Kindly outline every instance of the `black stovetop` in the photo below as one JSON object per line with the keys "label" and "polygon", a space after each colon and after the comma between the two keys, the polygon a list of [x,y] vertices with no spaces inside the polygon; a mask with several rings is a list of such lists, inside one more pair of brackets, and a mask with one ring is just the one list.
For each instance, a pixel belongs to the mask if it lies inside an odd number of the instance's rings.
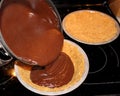
{"label": "black stovetop", "polygon": [[[120,59],[119,61],[120,55],[120,51],[119,53],[120,46],[119,41],[120,43],[120,36],[115,40],[112,42],[108,44],[102,45],[88,45],[80,43],[74,40],[69,37],[63,32],[66,39],[69,39],[80,45],[86,53],[88,57],[90,65],[90,68],[89,73],[86,79],[82,85],[80,87],[73,91],[67,94],[61,96],[89,96],[93,95],[98,96],[105,95],[117,96],[114,94],[119,94],[120,96]],[[40,96],[28,90],[23,86],[22,86],[14,75],[14,70],[13,66],[14,64],[12,62],[0,68],[0,95],[3,96],[16,96],[14,95],[21,96]],[[99,2],[97,2],[98,0],[56,0],[52,0],[57,8],[60,14],[62,20],[64,17],[64,16],[73,11],[78,10],[85,9],[89,9],[101,11],[108,14],[112,16],[116,19],[109,7],[107,2],[104,0],[99,0]]]}

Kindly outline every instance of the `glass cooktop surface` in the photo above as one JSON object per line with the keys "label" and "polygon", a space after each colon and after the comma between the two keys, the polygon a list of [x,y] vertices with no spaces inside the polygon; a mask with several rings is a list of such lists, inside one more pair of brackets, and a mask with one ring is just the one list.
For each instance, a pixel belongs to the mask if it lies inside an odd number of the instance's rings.
{"label": "glass cooktop surface", "polygon": [[[107,94],[105,95],[114,94],[120,94],[120,59],[119,61],[120,55],[120,51],[119,53],[120,47],[120,43],[119,45],[120,40],[120,36],[115,40],[112,42],[108,44],[100,45],[88,45],[81,43],[78,42],[74,40],[68,36],[63,32],[64,35],[66,39],[69,39],[74,42],[80,45],[86,53],[88,57],[90,65],[90,68],[89,73],[86,79],[82,85],[75,90],[67,94],[61,96],[79,96],[102,95]],[[17,79],[14,73],[13,62],[10,63],[4,66],[0,67],[0,92],[1,96],[16,96],[14,95],[21,96],[41,96],[28,90],[23,86],[20,83]],[[73,0],[52,0],[57,8],[61,18],[62,19],[69,13],[73,11],[85,9],[88,9],[97,10],[108,14],[115,18],[117,20],[111,11],[106,1],[102,0],[100,1],[102,2],[96,2],[96,0],[92,0],[92,2],[87,2],[91,0],[86,0],[86,2],[78,2],[81,0],[74,0],[74,2],[73,4]]]}

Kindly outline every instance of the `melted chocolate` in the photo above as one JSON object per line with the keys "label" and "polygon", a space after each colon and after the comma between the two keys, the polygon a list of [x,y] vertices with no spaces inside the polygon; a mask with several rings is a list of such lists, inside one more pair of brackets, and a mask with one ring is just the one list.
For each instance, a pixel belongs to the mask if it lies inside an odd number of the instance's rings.
{"label": "melted chocolate", "polygon": [[1,14],[0,23],[1,31],[3,38],[5,42],[9,48],[17,57],[21,57],[22,59],[28,63],[37,63],[42,66],[46,65],[53,61],[53,60],[57,58],[62,48],[63,42],[63,36],[59,29],[59,19],[55,13],[52,8],[46,1],[47,0],[3,0],[6,2],[3,2],[1,9]]}
{"label": "melted chocolate", "polygon": [[68,83],[72,78],[74,71],[74,67],[72,62],[68,55],[62,52],[61,52],[60,56],[53,62],[44,68],[34,66],[31,71],[30,76],[31,79],[33,83],[37,84],[41,86],[45,86],[50,88],[59,87]]}

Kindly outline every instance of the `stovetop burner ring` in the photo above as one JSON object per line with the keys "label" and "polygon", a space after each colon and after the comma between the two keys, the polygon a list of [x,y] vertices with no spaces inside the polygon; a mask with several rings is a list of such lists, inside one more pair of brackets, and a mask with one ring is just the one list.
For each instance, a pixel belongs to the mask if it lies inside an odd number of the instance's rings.
{"label": "stovetop burner ring", "polygon": [[[103,56],[101,56],[105,59],[104,60],[100,66],[99,67],[99,68],[93,71],[90,71],[89,74],[93,74],[99,72],[104,69],[107,64],[107,57],[106,53],[103,48],[99,46],[100,47],[98,47],[101,52],[102,52]],[[98,56],[99,58],[99,53]],[[100,56],[100,58],[101,58],[101,57]],[[103,60],[103,59],[102,58],[102,60]]]}
{"label": "stovetop burner ring", "polygon": [[[95,74],[103,71],[107,69],[105,68],[111,67],[112,67],[112,66],[117,68],[118,67],[120,66],[119,62],[119,58],[117,53],[114,47],[110,44],[106,45],[100,46],[94,46],[84,47],[87,48],[86,51],[87,54],[89,59],[90,65],[90,69],[89,74]],[[115,62],[115,66],[114,64]]]}

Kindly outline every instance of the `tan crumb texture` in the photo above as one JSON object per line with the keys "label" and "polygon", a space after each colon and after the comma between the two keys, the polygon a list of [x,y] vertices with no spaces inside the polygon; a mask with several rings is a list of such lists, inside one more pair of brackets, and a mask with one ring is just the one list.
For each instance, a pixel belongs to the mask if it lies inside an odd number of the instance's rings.
{"label": "tan crumb texture", "polygon": [[82,76],[85,71],[85,61],[84,57],[82,53],[80,53],[80,51],[77,47],[72,45],[72,43],[65,41],[64,44],[63,48],[63,52],[67,53],[70,57],[73,62],[75,71],[74,70],[74,74],[72,80],[67,84],[57,88],[50,88],[42,86],[37,85],[33,83],[32,82],[30,79],[30,73],[31,67],[27,65],[20,65],[22,64],[18,62],[16,63],[17,67],[18,74],[22,81],[33,88],[34,88],[41,91],[48,92],[56,92],[65,90],[75,84],[76,84],[76,82],[80,80]]}
{"label": "tan crumb texture", "polygon": [[93,43],[99,43],[103,42],[103,43],[108,41],[112,39],[118,35],[118,28],[117,28],[115,20],[111,17],[103,13],[96,11],[91,11],[85,10],[83,11],[79,11],[73,12],[69,14],[64,18],[63,23],[63,27],[66,32],[67,33],[72,37],[82,42]]}

